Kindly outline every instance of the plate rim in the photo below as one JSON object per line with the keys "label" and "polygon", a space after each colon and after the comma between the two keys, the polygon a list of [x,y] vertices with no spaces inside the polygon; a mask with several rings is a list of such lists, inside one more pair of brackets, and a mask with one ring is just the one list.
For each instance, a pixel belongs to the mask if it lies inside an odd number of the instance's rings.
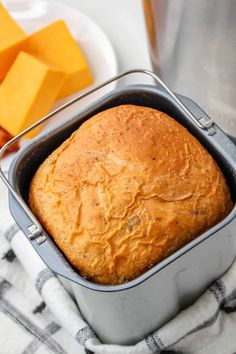
{"label": "plate rim", "polygon": [[[49,7],[54,6],[61,8],[65,8],[69,11],[74,14],[78,14],[81,17],[87,22],[95,29],[98,34],[104,38],[106,44],[105,44],[109,49],[110,54],[112,57],[112,65],[110,66],[112,69],[112,76],[114,76],[118,74],[118,59],[114,48],[106,32],[98,25],[96,21],[89,17],[89,15],[85,14],[82,12],[76,7],[72,5],[63,3],[62,1],[58,1],[58,0],[52,2],[48,0],[34,0],[34,5],[38,3],[45,4],[46,4],[47,8],[51,8]],[[25,4],[30,3],[28,4],[32,5],[32,1],[28,0],[16,0],[18,1],[10,0],[3,0],[3,4],[7,9],[13,18],[17,20],[14,15],[15,14],[13,13],[18,11],[13,11],[8,7],[12,4],[10,3],[15,3],[19,8],[21,4]],[[67,21],[63,18],[63,14],[61,20]],[[76,40],[76,38],[75,38],[72,33],[73,38]],[[23,18],[22,21],[24,21]]]}

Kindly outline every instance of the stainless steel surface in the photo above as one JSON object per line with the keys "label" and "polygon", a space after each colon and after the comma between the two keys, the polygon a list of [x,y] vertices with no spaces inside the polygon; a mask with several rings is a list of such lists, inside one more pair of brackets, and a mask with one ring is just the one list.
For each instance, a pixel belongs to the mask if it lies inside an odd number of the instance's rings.
{"label": "stainless steel surface", "polygon": [[[110,343],[127,344],[135,343],[170,319],[179,311],[193,302],[210,284],[227,270],[234,260],[236,253],[236,239],[234,230],[236,222],[236,206],[226,218],[209,230],[137,278],[124,284],[109,286],[96,284],[81,277],[71,266],[60,250],[55,244],[45,230],[43,234],[47,240],[39,246],[35,240],[28,240],[48,267],[58,274],[68,279],[68,284],[73,290],[82,314],[104,342]],[[64,141],[86,120],[101,111],[122,104],[133,104],[146,106],[162,110],[184,125],[205,147],[213,156],[224,172],[229,184],[234,200],[236,199],[236,147],[220,129],[214,124],[215,135],[209,135],[207,131],[196,125],[169,94],[154,86],[137,85],[113,91],[93,104],[84,111],[69,119],[62,125],[37,137],[29,144],[19,151],[11,166],[9,173],[9,181],[20,194],[24,200],[28,201],[28,190],[31,179],[41,162]],[[10,211],[23,232],[27,234],[27,226],[30,220],[28,216],[10,193],[9,195]],[[181,100],[198,120],[201,116],[207,122],[210,118],[192,101],[186,97],[180,96]]]}
{"label": "stainless steel surface", "polygon": [[150,50],[154,71],[176,92],[192,98],[217,122],[227,134],[236,137],[236,0],[143,0],[149,40]]}
{"label": "stainless steel surface", "polygon": [[211,119],[206,120],[203,118],[197,119],[189,110],[179,99],[171,89],[156,75],[152,72],[148,70],[140,69],[134,69],[118,75],[108,80],[83,94],[79,95],[73,99],[48,114],[40,120],[26,129],[3,146],[0,150],[0,177],[3,181],[11,193],[23,209],[30,219],[32,223],[28,227],[28,235],[29,239],[36,239],[39,244],[41,244],[47,240],[42,234],[43,230],[41,225],[20,195],[12,186],[9,182],[3,171],[1,167],[1,163],[2,157],[4,153],[13,143],[17,141],[22,137],[54,116],[61,111],[98,90],[111,83],[128,75],[140,73],[141,74],[145,74],[153,78],[155,82],[161,86],[173,99],[179,106],[199,128],[207,130],[210,135],[214,134],[215,132],[213,125],[214,121]]}

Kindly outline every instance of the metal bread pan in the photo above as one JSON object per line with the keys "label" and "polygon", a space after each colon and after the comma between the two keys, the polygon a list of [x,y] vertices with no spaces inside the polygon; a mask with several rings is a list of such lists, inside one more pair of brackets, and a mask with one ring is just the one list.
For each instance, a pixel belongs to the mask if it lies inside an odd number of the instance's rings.
{"label": "metal bread pan", "polygon": [[[44,262],[56,273],[64,278],[72,288],[82,314],[101,339],[107,343],[129,344],[134,343],[163,324],[196,299],[211,283],[225,272],[231,265],[236,255],[236,237],[233,231],[236,223],[236,208],[222,221],[178,251],[137,278],[121,285],[107,286],[95,284],[81,277],[73,268],[45,230],[41,236],[44,242],[40,243],[36,238],[32,240],[29,236],[29,226],[33,223],[29,216],[16,200],[14,196],[10,193],[9,197],[10,209],[14,218]],[[10,168],[9,179],[13,188],[23,199],[27,204],[30,181],[37,169],[47,156],[75,131],[86,120],[97,113],[106,109],[123,104],[129,104],[140,105],[155,108],[165,112],[181,123],[200,141],[216,160],[226,177],[234,200],[236,192],[236,147],[228,138],[192,100],[182,96],[178,96],[181,101],[199,122],[206,122],[207,129],[203,129],[190,119],[171,96],[155,86],[135,85],[115,90],[92,105],[86,111],[80,112],[61,126],[36,138],[29,144],[19,151]]]}

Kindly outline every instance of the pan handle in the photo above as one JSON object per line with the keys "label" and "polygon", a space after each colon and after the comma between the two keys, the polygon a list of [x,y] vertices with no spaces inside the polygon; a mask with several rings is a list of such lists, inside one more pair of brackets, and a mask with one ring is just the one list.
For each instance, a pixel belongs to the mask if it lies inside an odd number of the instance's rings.
{"label": "pan handle", "polygon": [[113,82],[118,80],[128,75],[133,74],[145,74],[153,78],[156,84],[160,85],[172,98],[182,111],[188,115],[188,116],[198,127],[207,131],[209,135],[213,135],[215,131],[213,126],[214,124],[214,120],[210,119],[207,121],[196,118],[189,110],[184,103],[182,103],[172,90],[155,74],[149,70],[141,69],[133,69],[135,70],[130,70],[116,76],[106,81],[92,89],[87,91],[82,94],[77,96],[45,116],[40,120],[34,124],[23,131],[18,135],[5,144],[0,150],[0,177],[11,193],[24,211],[28,216],[32,223],[28,227],[29,232],[27,236],[31,239],[36,239],[39,244],[45,241],[47,239],[43,235],[43,229],[41,225],[18,192],[15,190],[4,173],[1,166],[2,157],[4,153],[11,145],[17,141],[26,134],[45,122],[58,113],[80,100]]}

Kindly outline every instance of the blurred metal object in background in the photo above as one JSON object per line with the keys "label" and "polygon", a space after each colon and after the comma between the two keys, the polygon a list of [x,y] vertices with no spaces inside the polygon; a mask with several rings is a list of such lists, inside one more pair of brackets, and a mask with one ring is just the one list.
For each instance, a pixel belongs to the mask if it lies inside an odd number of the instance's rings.
{"label": "blurred metal object in background", "polygon": [[236,138],[236,0],[143,0],[143,4],[146,21],[152,63],[154,71],[176,92],[186,95],[196,101],[209,115],[213,117],[222,129],[228,134]]}

